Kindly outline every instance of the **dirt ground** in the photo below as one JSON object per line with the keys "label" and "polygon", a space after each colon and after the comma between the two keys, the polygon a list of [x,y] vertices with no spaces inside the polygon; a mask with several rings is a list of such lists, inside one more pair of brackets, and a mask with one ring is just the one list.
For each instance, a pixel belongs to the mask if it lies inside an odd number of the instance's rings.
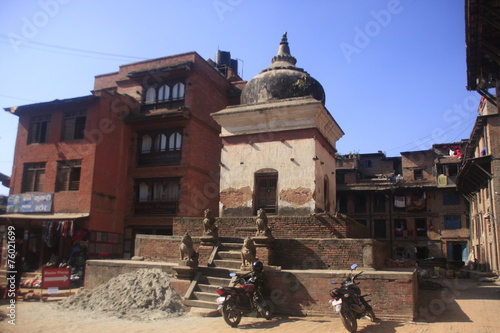
{"label": "dirt ground", "polygon": [[[28,333],[43,332],[149,332],[233,332],[240,330],[247,332],[260,332],[264,331],[279,332],[346,332],[339,318],[335,316],[327,317],[292,317],[278,316],[269,322],[259,318],[245,317],[236,330],[226,325],[221,317],[209,318],[186,315],[176,318],[146,322],[133,321],[122,318],[111,317],[104,314],[77,310],[60,310],[56,300],[46,302],[16,300],[15,325],[10,324],[8,304],[4,299],[0,301],[0,315],[3,319],[0,323],[0,332],[24,332]],[[393,320],[383,320],[373,323],[365,319],[358,321],[358,332],[377,332],[381,333],[402,332],[410,333],[433,332],[500,332],[500,321],[496,321],[500,304],[500,284],[492,282],[479,282],[463,279],[440,281],[446,287],[438,290],[419,290],[418,320],[414,322],[400,322]]]}

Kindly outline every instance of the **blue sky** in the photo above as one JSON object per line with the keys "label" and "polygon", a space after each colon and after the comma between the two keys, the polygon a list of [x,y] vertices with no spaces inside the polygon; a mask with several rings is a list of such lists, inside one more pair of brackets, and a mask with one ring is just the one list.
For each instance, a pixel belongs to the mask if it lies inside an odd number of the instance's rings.
{"label": "blue sky", "polygon": [[[385,151],[388,156],[399,156],[400,152],[427,149],[434,143],[454,142],[469,137],[477,112],[479,94],[466,91],[465,35],[464,2],[455,0],[328,0],[323,1],[203,0],[145,0],[139,1],[97,0],[0,0],[0,74],[0,172],[11,176],[18,117],[2,111],[7,107],[88,95],[93,87],[94,76],[115,71],[123,64],[196,50],[203,58],[214,58],[216,50],[230,51],[233,58],[239,59],[240,73],[247,81],[270,65],[271,58],[275,55],[283,32],[287,31],[292,55],[298,59],[297,66],[303,68],[323,85],[326,93],[326,106],[345,133],[336,146],[340,153]],[[8,189],[0,185],[0,194],[8,194]]]}

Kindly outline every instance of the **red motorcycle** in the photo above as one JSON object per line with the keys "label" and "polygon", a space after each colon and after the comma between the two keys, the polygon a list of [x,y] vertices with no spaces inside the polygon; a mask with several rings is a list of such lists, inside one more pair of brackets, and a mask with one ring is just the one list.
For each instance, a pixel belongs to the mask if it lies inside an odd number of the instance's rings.
{"label": "red motorcycle", "polygon": [[270,302],[265,300],[261,292],[262,276],[263,264],[259,261],[252,263],[252,271],[245,274],[241,274],[231,273],[234,282],[234,286],[230,287],[217,287],[216,292],[221,296],[217,298],[218,309],[222,314],[225,321],[230,327],[236,327],[240,322],[243,315],[252,312],[256,311],[267,320],[272,319],[272,314]]}

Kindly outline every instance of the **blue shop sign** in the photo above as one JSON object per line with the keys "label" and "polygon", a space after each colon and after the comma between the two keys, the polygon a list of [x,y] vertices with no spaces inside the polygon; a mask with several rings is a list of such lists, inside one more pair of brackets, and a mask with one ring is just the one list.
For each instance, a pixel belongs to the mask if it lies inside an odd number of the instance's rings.
{"label": "blue shop sign", "polygon": [[32,193],[30,194],[21,194],[9,195],[7,205],[7,213],[48,213],[52,211],[53,193]]}

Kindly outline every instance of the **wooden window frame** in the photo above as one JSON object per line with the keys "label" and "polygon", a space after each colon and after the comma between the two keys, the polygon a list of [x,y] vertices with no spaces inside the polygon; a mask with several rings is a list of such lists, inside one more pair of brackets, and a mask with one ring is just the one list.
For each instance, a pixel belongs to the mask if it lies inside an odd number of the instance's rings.
{"label": "wooden window frame", "polygon": [[21,193],[36,192],[43,192],[45,182],[45,178],[46,162],[38,162],[36,163],[25,163],[24,166]]}
{"label": "wooden window frame", "polygon": [[78,160],[74,160],[58,161],[57,174],[55,192],[70,191],[77,191],[80,189],[81,171],[82,159]]}

